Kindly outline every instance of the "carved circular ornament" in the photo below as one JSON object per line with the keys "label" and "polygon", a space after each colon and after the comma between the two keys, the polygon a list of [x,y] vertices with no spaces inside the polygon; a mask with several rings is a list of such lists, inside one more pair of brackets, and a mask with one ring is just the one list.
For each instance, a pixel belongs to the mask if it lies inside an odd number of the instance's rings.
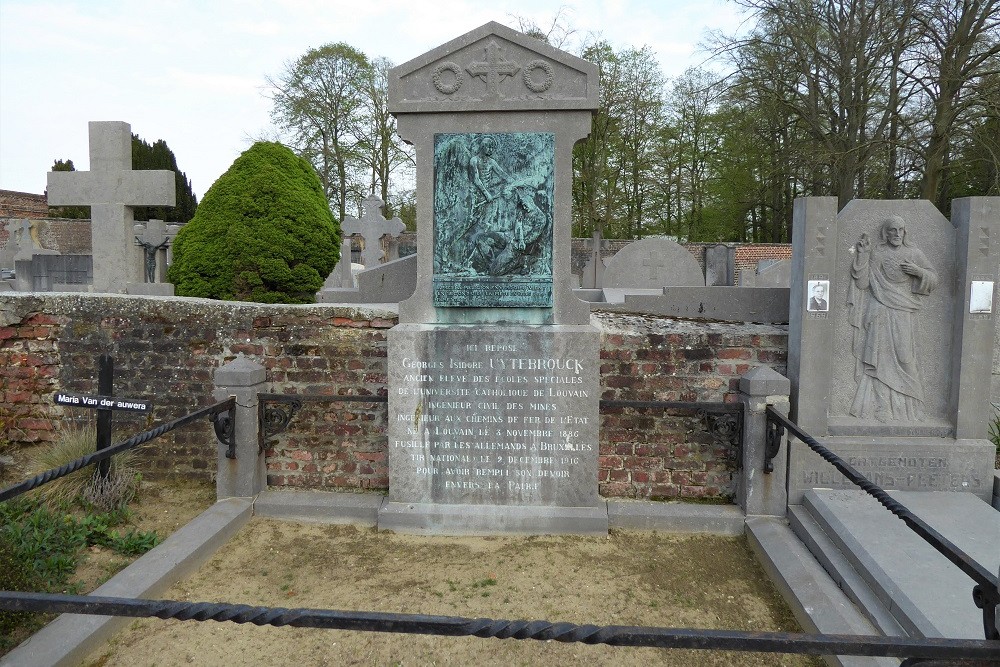
{"label": "carved circular ornament", "polygon": [[[546,91],[551,87],[554,78],[554,74],[552,66],[544,60],[537,59],[531,61],[524,66],[522,75],[525,86],[532,91],[536,93],[541,93]],[[534,74],[534,70],[540,70],[544,73],[540,81],[536,81]]]}
{"label": "carved circular ornament", "polygon": [[[433,70],[432,77],[432,81],[435,88],[443,94],[450,95],[458,91],[464,83],[464,77],[461,69],[457,64],[447,61],[440,64]],[[454,77],[454,82],[448,83],[442,80],[442,74],[446,71],[451,72]]]}

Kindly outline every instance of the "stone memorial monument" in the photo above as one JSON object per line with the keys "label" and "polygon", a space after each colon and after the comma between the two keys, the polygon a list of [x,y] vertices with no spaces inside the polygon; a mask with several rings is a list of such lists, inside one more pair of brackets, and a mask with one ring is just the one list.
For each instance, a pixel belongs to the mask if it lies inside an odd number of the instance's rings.
{"label": "stone memorial monument", "polygon": [[[994,287],[998,270],[997,236],[1000,231],[1000,198],[955,199],[951,223],[927,201],[853,201],[838,214],[836,198],[809,198],[795,201],[788,369],[792,387],[792,416],[796,422],[873,481],[887,489],[971,492],[990,502],[995,447],[987,438],[993,334],[995,324]],[[851,488],[836,471],[804,447],[793,447],[789,502],[798,503],[805,488]]]}
{"label": "stone memorial monument", "polygon": [[592,112],[598,107],[598,71],[594,65],[499,24],[490,23],[397,67],[390,74],[390,108],[397,117],[399,135],[415,146],[417,165],[417,286],[412,297],[400,303],[400,323],[389,332],[389,500],[379,514],[379,528],[440,533],[606,533],[608,524],[597,487],[599,375],[599,332],[589,324],[589,307],[571,293],[571,148],[589,133]]}
{"label": "stone memorial monument", "polygon": [[175,173],[168,170],[132,171],[131,130],[129,123],[114,121],[91,121],[89,125],[90,171],[49,172],[47,183],[48,204],[53,206],[76,205],[90,205],[92,213],[93,292],[126,294],[128,283],[144,283],[141,274],[136,274],[134,260],[133,206],[175,206]]}
{"label": "stone memorial monument", "polygon": [[[386,235],[395,238],[405,230],[405,226],[398,216],[386,221],[380,210],[385,203],[373,193],[362,202],[363,213],[360,219],[352,216],[345,216],[341,226],[343,236],[340,260],[324,284],[324,290],[353,289],[356,282],[352,273],[351,248],[352,242],[351,237],[356,234],[361,236],[363,245],[361,263],[366,269],[372,269],[385,259],[381,244],[381,238]],[[398,250],[394,259],[398,259]]]}

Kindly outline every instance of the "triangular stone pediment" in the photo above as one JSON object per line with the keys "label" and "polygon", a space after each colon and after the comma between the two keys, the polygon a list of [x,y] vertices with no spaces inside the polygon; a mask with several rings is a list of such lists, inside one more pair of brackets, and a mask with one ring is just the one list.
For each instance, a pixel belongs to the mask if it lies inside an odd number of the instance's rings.
{"label": "triangular stone pediment", "polygon": [[393,69],[390,74],[389,106],[392,113],[407,113],[481,111],[598,109],[599,103],[598,85],[599,77],[596,65],[495,22],[490,22]]}

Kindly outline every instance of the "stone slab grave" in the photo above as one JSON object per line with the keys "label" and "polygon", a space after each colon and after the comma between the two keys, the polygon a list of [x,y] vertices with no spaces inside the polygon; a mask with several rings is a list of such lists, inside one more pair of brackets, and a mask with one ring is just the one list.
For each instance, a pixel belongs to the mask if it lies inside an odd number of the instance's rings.
{"label": "stone slab grave", "polygon": [[389,400],[389,497],[379,514],[378,527],[402,531],[465,534],[502,532],[607,534],[608,518],[597,487],[599,376],[599,331],[590,324],[589,307],[572,294],[570,219],[572,146],[589,133],[592,112],[599,106],[597,67],[493,21],[391,70],[389,104],[397,118],[399,135],[415,146],[417,194],[416,290],[399,305],[400,323],[388,332]]}
{"label": "stone slab grave", "polygon": [[175,173],[168,170],[131,170],[131,125],[117,121],[91,121],[89,125],[90,171],[49,172],[47,182],[48,203],[53,206],[76,205],[91,205],[92,219],[93,291],[101,293],[127,293],[130,284],[143,284],[142,275],[136,272],[132,206],[175,206]]}
{"label": "stone slab grave", "polygon": [[608,260],[604,275],[603,285],[605,301],[609,303],[622,303],[627,295],[661,295],[663,286],[706,286],[705,276],[698,263],[687,249],[672,240],[663,238],[646,238],[627,245]]}
{"label": "stone slab grave", "polygon": [[[874,499],[861,490],[811,490],[805,493],[803,506],[794,507],[789,522],[797,535],[808,545],[836,582],[879,629],[886,635],[984,639],[983,613],[974,603],[972,592],[975,582]],[[963,493],[895,491],[890,495],[987,571],[995,574],[1000,568],[1000,513],[971,494]]]}
{"label": "stone slab grave", "polygon": [[[806,198],[795,203],[788,371],[792,386],[792,419],[875,483],[886,489],[971,492],[989,503],[992,490],[995,448],[987,438],[988,422],[993,413],[989,400],[991,351],[995,324],[994,287],[999,267],[1000,198],[955,199],[951,223],[927,201],[853,201],[838,213],[836,198]],[[792,447],[789,503],[798,504],[805,490],[813,488],[855,488],[824,461],[801,444]]]}

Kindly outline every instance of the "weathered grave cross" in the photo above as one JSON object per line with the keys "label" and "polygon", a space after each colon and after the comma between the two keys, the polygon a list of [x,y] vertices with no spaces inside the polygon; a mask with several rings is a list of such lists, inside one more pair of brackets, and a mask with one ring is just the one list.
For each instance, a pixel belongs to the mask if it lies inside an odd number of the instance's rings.
{"label": "weathered grave cross", "polygon": [[515,62],[503,59],[501,48],[495,40],[490,40],[485,49],[486,61],[474,62],[466,69],[472,76],[482,78],[486,83],[486,93],[485,100],[499,100],[499,84],[503,76],[513,77],[521,68]]}
{"label": "weathered grave cross", "polygon": [[47,183],[48,205],[90,205],[92,213],[93,292],[125,293],[129,282],[138,282],[130,249],[133,244],[133,206],[175,206],[175,174],[168,170],[154,170],[132,171],[131,166],[131,129],[129,124],[117,121],[105,122],[89,122],[90,171],[74,172],[49,172]]}
{"label": "weathered grave cross", "polygon": [[362,207],[364,212],[360,219],[345,215],[341,228],[345,236],[345,245],[348,249],[346,253],[342,250],[342,255],[349,261],[350,257],[349,252],[350,245],[347,236],[360,233],[364,241],[364,249],[362,253],[362,262],[366,268],[372,268],[380,262],[384,254],[382,249],[380,240],[383,235],[398,236],[406,227],[397,216],[387,221],[382,215],[380,210],[384,203],[379,197],[372,195],[363,201]]}
{"label": "weathered grave cross", "polygon": [[642,260],[642,265],[649,269],[648,277],[652,280],[656,280],[659,276],[659,269],[667,267],[666,266],[661,257],[655,253],[651,251],[646,258]]}

